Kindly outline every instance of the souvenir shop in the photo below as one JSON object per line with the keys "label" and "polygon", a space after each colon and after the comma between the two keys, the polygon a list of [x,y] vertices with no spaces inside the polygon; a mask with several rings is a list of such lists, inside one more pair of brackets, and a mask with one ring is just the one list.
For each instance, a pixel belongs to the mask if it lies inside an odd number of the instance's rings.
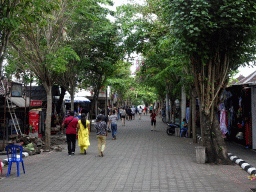
{"label": "souvenir shop", "polygon": [[253,143],[253,138],[252,131],[253,127],[252,120],[253,102],[252,102],[254,95],[254,87],[247,85],[234,85],[225,89],[222,95],[221,99],[222,103],[219,106],[219,111],[218,115],[220,124],[220,128],[222,132],[224,138],[228,140],[233,141],[245,146],[247,148],[254,148]]}

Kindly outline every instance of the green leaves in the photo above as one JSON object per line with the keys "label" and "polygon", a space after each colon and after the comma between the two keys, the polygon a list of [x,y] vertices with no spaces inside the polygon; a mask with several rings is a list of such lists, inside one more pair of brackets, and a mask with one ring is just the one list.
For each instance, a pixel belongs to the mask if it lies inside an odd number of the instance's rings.
{"label": "green leaves", "polygon": [[46,58],[45,62],[48,69],[57,73],[63,73],[67,70],[67,66],[70,61],[73,60],[80,61],[80,59],[78,55],[76,53],[71,47],[67,46],[64,47],[59,49],[58,49],[56,53],[51,53],[47,55],[46,54]]}
{"label": "green leaves", "polygon": [[[231,57],[236,57],[237,63],[241,63],[240,57],[240,53],[245,51],[244,47],[246,44],[250,47],[254,47],[250,39],[256,37],[255,22],[256,16],[255,1],[226,0],[220,1],[208,1],[204,0],[192,1],[188,1],[172,0],[166,7],[171,15],[170,20],[172,24],[172,32],[179,41],[177,52],[185,53],[188,55],[194,55],[200,58],[206,55],[210,58],[214,56],[216,52],[226,52]],[[251,60],[251,57],[247,58]]]}

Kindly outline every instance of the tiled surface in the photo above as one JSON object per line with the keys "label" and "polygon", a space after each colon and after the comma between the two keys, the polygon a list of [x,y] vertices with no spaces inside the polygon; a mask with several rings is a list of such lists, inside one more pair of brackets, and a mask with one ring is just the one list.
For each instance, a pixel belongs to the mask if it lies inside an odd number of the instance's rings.
{"label": "tiled surface", "polygon": [[[103,158],[97,156],[97,142],[95,132],[91,133],[90,138],[91,146],[89,147],[87,155],[78,154],[80,150],[77,145],[76,151],[76,155],[71,157],[67,155],[67,147],[61,152],[51,152],[28,157],[24,159],[25,163],[26,175],[20,169],[20,177],[18,178],[15,170],[16,166],[13,165],[12,172],[8,178],[6,178],[7,167],[4,167],[4,176],[0,176],[0,192],[53,191],[66,191],[71,192],[75,191],[98,192],[166,192],[172,191],[175,192],[209,192],[224,191],[228,192],[232,191],[237,192],[250,191],[250,188],[256,188],[256,181],[251,181],[247,179],[248,173],[236,165],[225,165],[197,164],[195,157],[195,148],[197,145],[189,138],[182,138],[166,135],[166,126],[158,117],[156,131],[150,132],[150,121],[149,116],[142,116],[141,120],[135,120],[126,122],[126,127],[122,126],[119,120],[118,127],[117,140],[112,140],[110,133],[107,139],[106,148]],[[247,161],[251,161],[247,157],[253,159],[255,156],[253,150],[246,150],[242,147],[237,145],[229,144],[229,151],[242,158]],[[252,160],[251,165],[256,161]]]}

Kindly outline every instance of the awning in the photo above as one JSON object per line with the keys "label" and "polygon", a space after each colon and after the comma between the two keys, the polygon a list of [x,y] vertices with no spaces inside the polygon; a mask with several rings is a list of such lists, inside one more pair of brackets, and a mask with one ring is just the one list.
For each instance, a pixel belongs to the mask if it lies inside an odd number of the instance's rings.
{"label": "awning", "polygon": [[[85,97],[75,97],[74,99],[74,103],[90,103],[91,101]],[[71,99],[65,99],[65,103],[71,103]]]}
{"label": "awning", "polygon": [[29,107],[30,98],[28,96],[25,103],[25,99],[22,97],[11,97],[9,98],[8,98],[12,103],[18,107],[25,108],[25,104],[26,102],[26,107]]}

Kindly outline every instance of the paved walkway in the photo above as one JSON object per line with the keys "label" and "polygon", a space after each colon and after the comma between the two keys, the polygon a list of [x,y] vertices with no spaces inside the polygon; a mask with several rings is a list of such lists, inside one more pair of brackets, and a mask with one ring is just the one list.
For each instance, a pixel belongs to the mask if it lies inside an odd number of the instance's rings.
{"label": "paved walkway", "polygon": [[[150,121],[149,116],[143,116],[141,120],[135,120],[126,122],[126,126],[121,126],[120,120],[118,123],[118,129],[117,140],[111,140],[111,136],[108,136],[106,149],[104,153],[104,157],[95,157],[97,154],[97,143],[95,132],[91,132],[90,139],[91,145],[88,150],[88,155],[79,154],[78,146],[75,156],[68,157],[66,146],[64,151],[60,152],[45,152],[41,154],[24,158],[26,173],[25,175],[20,168],[20,177],[17,176],[14,164],[12,172],[8,178],[6,177],[7,167],[4,167],[4,176],[0,177],[0,192],[60,191],[75,192],[75,191],[98,192],[128,192],[132,191],[153,192],[185,192],[189,191],[202,192],[224,192],[242,192],[251,191],[250,188],[256,188],[256,181],[247,180],[248,173],[240,168],[238,165],[223,165],[197,164],[195,157],[195,148],[198,144],[194,144],[190,138],[182,138],[166,135],[166,125],[162,123],[160,118],[157,119],[157,129],[153,132],[150,131]],[[233,147],[239,145],[231,145],[230,152],[238,152],[244,150],[243,148]],[[247,153],[235,154],[255,166],[254,162],[244,158]],[[247,150],[254,158],[252,150]]]}

